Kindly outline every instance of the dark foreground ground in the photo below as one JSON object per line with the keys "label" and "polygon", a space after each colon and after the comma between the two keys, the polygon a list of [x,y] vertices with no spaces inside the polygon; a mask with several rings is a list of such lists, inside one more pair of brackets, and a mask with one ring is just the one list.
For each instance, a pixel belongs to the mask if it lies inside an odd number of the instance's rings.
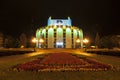
{"label": "dark foreground ground", "polygon": [[[37,52],[32,52],[28,54],[28,53],[26,54],[18,55],[4,56],[0,57],[0,80],[120,80],[120,75],[119,77],[120,71],[120,57],[104,55],[100,55],[88,53],[83,52],[79,50],[65,49],[54,49],[50,50],[40,50]],[[30,61],[35,59],[39,57],[41,57],[45,54],[50,53],[56,53],[59,52],[64,52],[76,54],[78,56],[82,57],[86,57],[98,60],[99,61],[104,63],[113,65],[115,67],[111,70],[105,71],[61,71],[45,72],[25,71],[21,71],[19,72],[15,70],[11,70],[12,67],[16,65]]]}

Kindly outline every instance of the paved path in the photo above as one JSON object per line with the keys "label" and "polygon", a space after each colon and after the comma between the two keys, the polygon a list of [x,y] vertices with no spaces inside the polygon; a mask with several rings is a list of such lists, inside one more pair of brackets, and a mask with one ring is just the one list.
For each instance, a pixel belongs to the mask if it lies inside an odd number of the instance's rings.
{"label": "paved path", "polygon": [[9,56],[0,57],[0,64],[5,63],[9,63],[7,62],[11,63],[12,62],[21,60],[27,58],[37,55],[48,53],[62,53],[60,52],[74,53],[84,55],[89,57],[97,59],[101,61],[105,59],[108,59],[109,62],[107,63],[116,62],[119,64],[114,64],[120,66],[120,57],[111,56],[99,55],[82,52],[80,49],[41,49],[39,50],[37,51],[39,52],[28,53],[19,55],[15,55]]}
{"label": "paved path", "polygon": [[[37,55],[48,53],[59,53],[63,52],[72,53],[83,54],[83,52],[82,52],[78,49],[79,50],[74,49],[76,50],[72,49],[46,49],[48,50],[44,49],[40,49],[40,50],[37,51],[39,52],[28,53],[19,55],[15,55],[7,56],[0,57],[0,63],[3,63],[8,62],[6,63],[11,62],[18,60],[19,60],[30,57]],[[84,54],[84,55],[88,56],[91,54],[85,53]]]}

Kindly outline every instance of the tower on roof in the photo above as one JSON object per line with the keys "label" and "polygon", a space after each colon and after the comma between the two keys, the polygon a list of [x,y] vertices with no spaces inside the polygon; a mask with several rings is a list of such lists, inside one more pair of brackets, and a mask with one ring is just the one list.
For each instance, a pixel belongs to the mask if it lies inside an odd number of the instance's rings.
{"label": "tower on roof", "polygon": [[60,25],[67,26],[71,26],[72,25],[70,17],[67,18],[69,19],[51,19],[51,17],[49,17],[48,20],[48,25],[46,26],[55,26]]}

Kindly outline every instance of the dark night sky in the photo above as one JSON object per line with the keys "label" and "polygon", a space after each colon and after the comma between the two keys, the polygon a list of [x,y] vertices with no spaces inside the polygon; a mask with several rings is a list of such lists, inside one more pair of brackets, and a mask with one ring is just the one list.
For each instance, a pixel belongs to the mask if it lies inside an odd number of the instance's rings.
{"label": "dark night sky", "polygon": [[[69,15],[71,18],[74,26],[78,26],[83,29],[84,33],[88,36],[90,35],[94,36],[96,32],[99,32],[100,35],[107,35],[116,34],[120,34],[120,22],[119,17],[120,19],[119,12],[119,5],[118,1],[120,0],[4,0],[0,2],[0,31],[6,34],[8,34],[13,36],[17,36],[22,32],[24,32],[28,34],[32,32],[30,31],[33,30],[34,31],[41,26],[43,26],[47,25],[47,20],[50,15],[53,18],[67,18]],[[33,27],[32,25],[33,23]],[[39,27],[38,26],[39,24]]]}

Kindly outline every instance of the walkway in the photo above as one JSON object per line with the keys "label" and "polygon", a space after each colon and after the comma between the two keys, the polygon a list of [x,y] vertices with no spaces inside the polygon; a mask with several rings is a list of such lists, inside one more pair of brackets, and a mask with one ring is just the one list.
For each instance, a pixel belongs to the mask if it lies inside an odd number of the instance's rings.
{"label": "walkway", "polygon": [[8,56],[0,57],[0,64],[11,63],[11,62],[14,63],[14,62],[28,58],[29,59],[31,57],[33,57],[37,55],[48,53],[60,53],[61,52],[74,53],[86,56],[87,57],[94,58],[100,61],[104,61],[103,62],[117,66],[120,66],[120,57],[110,56],[103,55],[99,55],[88,53],[82,52],[81,50],[77,49],[40,49],[39,52],[28,53],[26,54],[16,55]]}

